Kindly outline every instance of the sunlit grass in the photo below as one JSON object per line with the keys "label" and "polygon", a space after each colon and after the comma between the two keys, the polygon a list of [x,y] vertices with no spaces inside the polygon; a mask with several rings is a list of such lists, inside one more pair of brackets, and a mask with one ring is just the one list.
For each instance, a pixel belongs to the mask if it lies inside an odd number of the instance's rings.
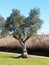
{"label": "sunlit grass", "polygon": [[46,58],[34,57],[26,59],[18,58],[14,58],[19,55],[17,54],[8,54],[0,53],[0,65],[49,65],[49,58]]}

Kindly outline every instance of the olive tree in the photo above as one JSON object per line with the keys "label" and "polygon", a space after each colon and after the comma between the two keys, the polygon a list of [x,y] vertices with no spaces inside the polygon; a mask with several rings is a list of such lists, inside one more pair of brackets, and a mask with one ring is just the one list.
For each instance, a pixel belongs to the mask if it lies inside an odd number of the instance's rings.
{"label": "olive tree", "polygon": [[26,43],[25,43],[33,34],[37,33],[37,30],[40,29],[42,22],[43,22],[41,18],[40,17],[40,13],[39,8],[33,8],[35,9],[31,9],[28,16],[26,17],[21,15],[19,10],[15,9],[12,10],[12,12],[8,18],[7,18],[5,26],[5,31],[6,29],[9,33],[9,31],[12,32],[13,37],[19,41],[22,47],[22,56],[23,58],[27,58],[28,56],[28,54],[26,48]]}

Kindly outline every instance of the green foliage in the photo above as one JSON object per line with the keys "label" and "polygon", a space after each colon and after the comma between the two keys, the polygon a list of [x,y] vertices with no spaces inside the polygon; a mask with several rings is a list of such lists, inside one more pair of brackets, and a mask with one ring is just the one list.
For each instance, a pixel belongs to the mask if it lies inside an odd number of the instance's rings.
{"label": "green foliage", "polygon": [[5,21],[3,17],[0,15],[0,24],[4,24]]}
{"label": "green foliage", "polygon": [[5,22],[4,18],[0,15],[0,28],[2,29],[5,23]]}
{"label": "green foliage", "polygon": [[13,9],[11,14],[10,15],[7,19],[6,21],[5,28],[7,31],[11,31],[12,32],[13,30],[13,34],[17,34],[15,35],[19,37],[20,35],[21,37],[24,36],[30,36],[38,32],[36,31],[39,29],[40,29],[42,22],[43,22],[42,19],[41,20],[39,16],[40,14],[39,8],[33,8],[35,9],[31,9],[29,13],[29,16],[27,17],[25,17],[21,15],[19,10],[15,9]]}
{"label": "green foliage", "polygon": [[24,18],[24,17],[20,15],[20,13],[17,9],[13,9],[11,15],[7,18],[5,26],[6,29],[8,29],[8,31],[12,31],[13,29],[13,31],[18,30],[17,32],[18,32],[21,25],[24,24],[24,20],[23,22]]}
{"label": "green foliage", "polygon": [[[40,12],[38,8],[34,8],[33,10],[31,9],[29,13],[29,15],[26,19],[26,23],[28,26],[28,28],[29,26],[31,31],[32,31],[32,34],[36,33],[38,29],[40,29],[42,23],[43,23],[42,19],[40,19],[39,14],[40,16]],[[31,32],[30,32],[30,33],[31,33]]]}

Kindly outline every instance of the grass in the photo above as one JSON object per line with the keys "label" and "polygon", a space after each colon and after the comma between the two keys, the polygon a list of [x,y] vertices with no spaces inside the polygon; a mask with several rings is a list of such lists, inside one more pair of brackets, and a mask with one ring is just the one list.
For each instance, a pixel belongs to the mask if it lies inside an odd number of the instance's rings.
{"label": "grass", "polygon": [[46,58],[34,57],[26,59],[18,58],[13,58],[17,56],[17,54],[12,54],[4,53],[0,53],[0,65],[49,65],[49,58]]}

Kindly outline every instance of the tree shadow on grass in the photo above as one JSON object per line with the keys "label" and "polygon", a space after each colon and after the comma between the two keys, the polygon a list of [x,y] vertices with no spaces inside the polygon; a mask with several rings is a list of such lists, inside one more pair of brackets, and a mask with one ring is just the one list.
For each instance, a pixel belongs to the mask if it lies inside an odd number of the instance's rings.
{"label": "tree shadow on grass", "polygon": [[11,57],[16,59],[17,58],[22,58],[22,56],[20,55],[19,56],[15,56]]}

